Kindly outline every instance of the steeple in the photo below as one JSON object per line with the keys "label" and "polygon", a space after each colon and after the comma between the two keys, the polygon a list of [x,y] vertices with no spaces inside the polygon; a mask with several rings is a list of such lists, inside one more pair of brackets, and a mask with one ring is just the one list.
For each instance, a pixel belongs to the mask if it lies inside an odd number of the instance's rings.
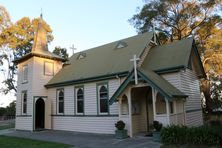
{"label": "steeple", "polygon": [[44,22],[42,16],[42,15],[41,13],[39,20],[38,25],[34,39],[34,43],[32,48],[32,52],[40,52],[41,54],[41,51],[48,51],[47,42],[47,38],[46,33],[47,33],[44,27],[44,23],[43,25]]}

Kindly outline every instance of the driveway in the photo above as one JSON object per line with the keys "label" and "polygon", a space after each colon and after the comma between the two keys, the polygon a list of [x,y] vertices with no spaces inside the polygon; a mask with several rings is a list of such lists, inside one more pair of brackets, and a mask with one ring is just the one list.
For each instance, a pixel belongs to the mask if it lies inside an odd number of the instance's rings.
{"label": "driveway", "polygon": [[10,130],[10,131],[2,133],[4,135],[11,136],[28,138],[40,140],[56,142],[68,144],[73,146],[76,148],[159,148],[161,144],[154,142],[153,143],[152,137],[137,136],[133,138],[129,138],[121,140],[115,139],[114,135],[100,134],[94,134],[86,133],[74,132],[60,131],[48,130],[36,132],[20,131],[16,131]]}

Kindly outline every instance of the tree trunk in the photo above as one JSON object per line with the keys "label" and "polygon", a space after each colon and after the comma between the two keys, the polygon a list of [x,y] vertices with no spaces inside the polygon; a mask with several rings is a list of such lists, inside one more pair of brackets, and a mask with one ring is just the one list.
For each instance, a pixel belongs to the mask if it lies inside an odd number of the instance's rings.
{"label": "tree trunk", "polygon": [[206,112],[211,113],[212,111],[212,101],[210,93],[210,81],[208,80],[203,80],[202,83],[202,88],[201,88],[203,93],[205,97],[205,101],[206,105],[205,110]]}

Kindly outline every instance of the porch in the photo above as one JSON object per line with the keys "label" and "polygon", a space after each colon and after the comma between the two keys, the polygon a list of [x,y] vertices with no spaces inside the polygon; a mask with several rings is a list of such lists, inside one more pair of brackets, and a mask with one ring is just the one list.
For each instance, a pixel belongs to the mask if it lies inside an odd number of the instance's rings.
{"label": "porch", "polygon": [[129,85],[121,95],[117,98],[119,105],[119,120],[126,122],[126,128],[130,137],[132,137],[140,133],[144,133],[145,134],[153,131],[153,121],[155,120],[161,122],[165,126],[173,124],[178,125],[185,125],[185,100],[181,99],[174,99],[170,100],[166,97],[161,94],[158,90],[152,87],[146,83],[140,83],[136,85]]}

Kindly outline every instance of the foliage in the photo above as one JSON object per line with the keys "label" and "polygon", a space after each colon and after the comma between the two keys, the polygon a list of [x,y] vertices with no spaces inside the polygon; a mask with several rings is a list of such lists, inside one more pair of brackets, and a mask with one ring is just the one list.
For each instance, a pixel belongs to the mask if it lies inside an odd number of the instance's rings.
{"label": "foliage", "polygon": [[153,121],[153,126],[155,130],[155,131],[160,132],[162,128],[162,123],[161,123],[158,121]]}
{"label": "foliage", "polygon": [[15,116],[16,108],[16,101],[14,101],[10,103],[6,108],[2,107],[0,109],[0,116]]}
{"label": "foliage", "polygon": [[201,127],[191,127],[189,128],[185,126],[181,126],[173,125],[172,126],[164,127],[161,132],[161,138],[163,143],[166,144],[186,144],[205,145],[217,145],[221,144],[222,137],[220,135],[221,129],[219,133],[217,130],[214,129],[220,129],[221,127],[200,126]]}
{"label": "foliage", "polygon": [[12,137],[4,136],[0,136],[0,139],[1,147],[10,148],[14,147],[18,148],[22,148],[26,147],[31,148],[47,148],[45,147],[50,148],[69,148],[70,146],[65,144],[50,142],[42,141],[38,140],[34,140],[22,138]]}
{"label": "foliage", "polygon": [[201,0],[197,1],[183,0],[153,0],[149,1],[144,1],[146,2],[142,9],[129,20],[132,25],[136,28],[139,33],[149,31],[151,31],[154,25],[156,29],[160,31],[159,36],[161,43],[171,42],[175,40],[180,40],[188,37],[193,36],[196,41],[202,60],[205,71],[207,76],[207,80],[202,80],[201,89],[203,93],[206,100],[206,109],[209,113],[212,110],[209,105],[211,100],[211,94],[210,90],[212,86],[210,83],[211,79],[210,78],[212,74],[222,75],[222,44],[221,40],[222,34],[222,19],[221,17],[222,13],[218,12],[222,10],[222,0]]}
{"label": "foliage", "polygon": [[53,53],[58,55],[67,60],[69,56],[67,52],[67,49],[66,48],[62,48],[58,46],[54,48],[56,49],[53,50]]}
{"label": "foliage", "polygon": [[[3,82],[4,86],[1,90],[5,95],[11,91],[17,92],[16,83],[16,77],[17,69],[16,65],[12,62],[14,59],[19,58],[30,52],[32,48],[34,37],[34,35],[37,29],[38,23],[40,19],[35,19],[31,20],[27,17],[23,17],[23,18],[19,20],[15,23],[11,23],[10,18],[4,19],[8,21],[8,23],[3,23],[0,17],[0,26],[1,30],[0,39],[0,70],[4,73],[5,79]],[[47,32],[47,41],[50,42],[53,40],[52,31],[49,25],[47,24],[43,21],[43,25]],[[0,13],[2,12],[1,11],[5,10],[4,13],[8,15],[5,16],[9,16],[9,15],[5,9],[3,9],[2,10],[0,6]]]}
{"label": "foliage", "polygon": [[115,127],[119,130],[123,130],[125,127],[125,123],[121,120],[119,120],[116,124],[115,122]]}

